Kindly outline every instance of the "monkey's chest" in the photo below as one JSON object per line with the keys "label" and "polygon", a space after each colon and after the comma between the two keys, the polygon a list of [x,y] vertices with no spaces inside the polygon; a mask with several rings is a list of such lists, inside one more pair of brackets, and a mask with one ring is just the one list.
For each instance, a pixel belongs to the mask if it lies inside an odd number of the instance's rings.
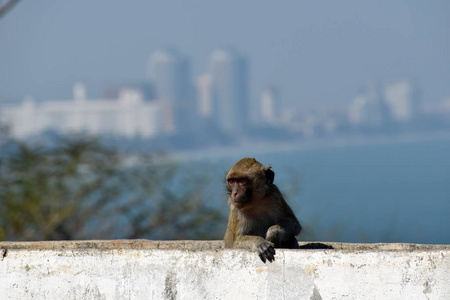
{"label": "monkey's chest", "polygon": [[238,230],[238,234],[241,235],[248,235],[259,236],[265,238],[266,236],[267,230],[268,230],[270,226],[275,225],[275,222],[269,218],[259,218],[255,219],[250,219],[242,220],[240,228],[240,230]]}

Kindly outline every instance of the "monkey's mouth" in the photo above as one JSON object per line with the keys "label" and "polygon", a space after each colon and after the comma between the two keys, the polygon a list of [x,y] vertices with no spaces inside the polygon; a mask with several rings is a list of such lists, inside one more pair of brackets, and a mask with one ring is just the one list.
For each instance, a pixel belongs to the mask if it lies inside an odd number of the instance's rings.
{"label": "monkey's mouth", "polygon": [[232,202],[235,203],[243,203],[247,201],[244,197],[232,197]]}
{"label": "monkey's mouth", "polygon": [[238,208],[243,207],[247,201],[245,200],[239,199],[241,200],[234,200],[232,201],[234,206]]}

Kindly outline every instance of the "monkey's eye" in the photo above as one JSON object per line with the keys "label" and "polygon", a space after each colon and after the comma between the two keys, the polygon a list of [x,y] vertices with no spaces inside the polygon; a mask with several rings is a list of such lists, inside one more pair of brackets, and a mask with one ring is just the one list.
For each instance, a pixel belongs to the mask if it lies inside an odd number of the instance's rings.
{"label": "monkey's eye", "polygon": [[248,179],[246,178],[240,178],[236,180],[239,185],[244,185],[248,184]]}

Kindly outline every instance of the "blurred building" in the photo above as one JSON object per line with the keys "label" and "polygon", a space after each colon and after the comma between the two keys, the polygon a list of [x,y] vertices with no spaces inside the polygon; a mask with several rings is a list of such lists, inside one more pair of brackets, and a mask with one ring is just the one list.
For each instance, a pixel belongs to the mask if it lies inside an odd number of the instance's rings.
{"label": "blurred building", "polygon": [[249,120],[248,77],[247,63],[245,58],[234,51],[228,49],[226,50],[215,50],[210,56],[208,73],[211,75],[212,103],[213,118],[217,123],[217,127],[225,133],[240,133],[246,130],[248,126]]}
{"label": "blurred building", "polygon": [[372,127],[378,127],[382,125],[386,122],[388,118],[387,114],[387,110],[386,106],[378,89],[376,84],[370,84],[367,89],[360,93],[356,96],[351,104],[348,109],[348,117],[350,124],[354,125],[358,125]]}
{"label": "blurred building", "polygon": [[261,108],[261,121],[267,124],[274,125],[280,122],[280,93],[278,89],[274,87],[267,87],[262,93],[260,110]]}
{"label": "blurred building", "polygon": [[12,135],[21,138],[42,133],[48,131],[54,131],[64,133],[84,133],[98,135],[112,135],[130,138],[135,137],[151,138],[161,133],[162,104],[158,101],[144,101],[141,90],[124,88],[120,90],[117,99],[111,99],[87,100],[86,91],[83,85],[77,84],[74,88],[74,97],[70,100],[56,100],[37,103],[29,96],[20,104],[4,106],[0,111],[0,120],[10,127]]}
{"label": "blurred building", "polygon": [[160,99],[163,103],[165,108],[164,125],[167,133],[179,133],[183,134],[187,132],[195,120],[196,108],[192,93],[192,89],[189,74],[189,67],[187,59],[176,50],[171,49],[167,50],[158,50],[151,54],[148,65],[148,77],[154,89],[156,99]]}
{"label": "blurred building", "polygon": [[206,74],[199,76],[196,82],[197,93],[198,107],[198,113],[202,119],[208,119],[212,118],[213,114],[213,105],[212,76],[209,74]]}
{"label": "blurred building", "polygon": [[413,86],[408,80],[404,80],[400,81],[387,84],[384,89],[384,95],[385,101],[389,109],[391,118],[395,121],[402,122],[410,121],[417,115],[418,111],[418,98],[417,91],[413,90]]}

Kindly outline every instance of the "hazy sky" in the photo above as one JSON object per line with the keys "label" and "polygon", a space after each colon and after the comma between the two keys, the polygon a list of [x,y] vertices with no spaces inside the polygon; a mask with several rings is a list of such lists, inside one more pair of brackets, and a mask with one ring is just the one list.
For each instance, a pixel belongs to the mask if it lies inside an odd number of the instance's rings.
{"label": "hazy sky", "polygon": [[250,62],[251,96],[258,100],[264,85],[276,85],[281,91],[284,102],[299,108],[328,105],[335,107],[348,104],[356,93],[368,82],[375,80],[382,82],[408,78],[419,82],[425,101],[437,101],[450,96],[450,0],[387,0],[271,1],[155,0],[118,1],[114,0],[21,0],[0,22],[0,101],[20,100],[26,95],[33,95],[37,100],[71,98],[72,86],[77,81],[86,82],[89,96],[99,96],[108,84],[144,82],[147,60],[152,51],[165,47],[175,47],[191,59],[193,78],[205,71],[210,52],[219,47],[233,47],[248,57]]}

